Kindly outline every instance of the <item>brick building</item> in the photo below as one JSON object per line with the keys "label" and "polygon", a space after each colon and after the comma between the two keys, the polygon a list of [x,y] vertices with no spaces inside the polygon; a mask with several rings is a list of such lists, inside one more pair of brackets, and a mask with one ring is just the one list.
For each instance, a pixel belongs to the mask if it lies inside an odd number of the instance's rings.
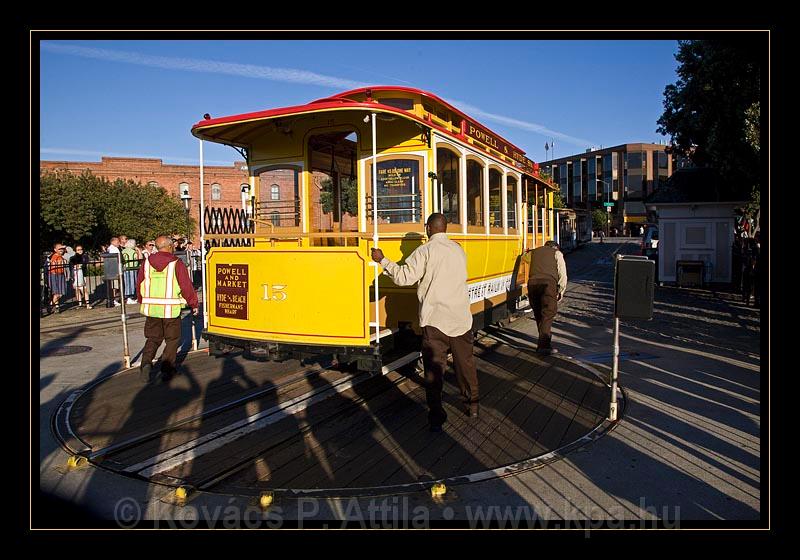
{"label": "brick building", "polygon": [[[154,183],[163,188],[174,197],[181,198],[182,193],[188,193],[189,198],[183,198],[197,224],[197,229],[189,236],[195,241],[199,239],[200,199],[199,187],[200,179],[199,166],[165,164],[159,159],[111,157],[102,157],[100,162],[54,161],[40,161],[40,172],[61,170],[79,174],[87,170],[97,176],[113,181],[117,179],[132,180],[143,184]],[[290,227],[299,225],[299,174],[290,169],[272,169],[259,173],[258,199],[260,203],[256,211],[256,217],[280,227]],[[204,166],[205,202],[208,207],[242,208],[242,187],[249,187],[247,169],[244,161],[238,161],[229,166]],[[320,201],[321,183],[328,175],[315,172],[311,187],[310,230],[331,230],[332,216],[321,212]],[[357,230],[357,218],[344,214],[342,226],[347,230]]]}

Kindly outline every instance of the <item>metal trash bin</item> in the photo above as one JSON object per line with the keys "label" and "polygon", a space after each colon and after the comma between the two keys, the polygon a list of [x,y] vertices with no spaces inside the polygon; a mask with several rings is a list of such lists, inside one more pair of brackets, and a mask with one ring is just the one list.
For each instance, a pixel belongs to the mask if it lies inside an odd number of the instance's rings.
{"label": "metal trash bin", "polygon": [[181,249],[183,250],[178,250],[174,251],[173,255],[181,260],[189,271],[190,263],[190,257],[185,249]]}
{"label": "metal trash bin", "polygon": [[120,288],[118,279],[120,268],[120,255],[117,253],[101,253],[100,256],[103,261],[103,269],[107,295],[106,300],[106,307],[114,307],[114,290]]}
{"label": "metal trash bin", "polygon": [[677,283],[679,287],[702,287],[704,283],[705,271],[705,261],[682,260],[676,261],[676,273]]}

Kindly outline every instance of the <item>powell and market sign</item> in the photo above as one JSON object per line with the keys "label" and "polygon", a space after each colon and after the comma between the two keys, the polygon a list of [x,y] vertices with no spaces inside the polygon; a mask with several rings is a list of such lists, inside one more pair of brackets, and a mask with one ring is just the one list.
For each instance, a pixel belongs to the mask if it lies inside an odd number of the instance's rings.
{"label": "powell and market sign", "polygon": [[504,155],[513,159],[517,168],[528,174],[533,174],[535,169],[535,165],[533,161],[526,157],[511,145],[472,122],[466,120],[465,125],[464,134],[469,137]]}

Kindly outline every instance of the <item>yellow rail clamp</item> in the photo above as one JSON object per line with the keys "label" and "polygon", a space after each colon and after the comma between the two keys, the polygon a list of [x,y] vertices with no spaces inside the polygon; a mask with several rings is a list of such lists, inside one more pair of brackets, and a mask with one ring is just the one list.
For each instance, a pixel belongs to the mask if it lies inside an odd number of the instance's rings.
{"label": "yellow rail clamp", "polygon": [[273,504],[274,500],[274,496],[272,492],[262,493],[259,499],[259,504],[262,509],[267,509]]}
{"label": "yellow rail clamp", "polygon": [[67,470],[74,470],[82,468],[88,466],[88,461],[86,457],[78,455],[73,455],[68,458],[67,463]]}
{"label": "yellow rail clamp", "polygon": [[185,502],[188,495],[187,489],[186,488],[181,486],[181,487],[176,488],[174,495],[175,495],[175,498],[178,503]]}
{"label": "yellow rail clamp", "polygon": [[444,483],[436,483],[431,488],[431,496],[435,498],[443,496],[447,491],[446,487]]}

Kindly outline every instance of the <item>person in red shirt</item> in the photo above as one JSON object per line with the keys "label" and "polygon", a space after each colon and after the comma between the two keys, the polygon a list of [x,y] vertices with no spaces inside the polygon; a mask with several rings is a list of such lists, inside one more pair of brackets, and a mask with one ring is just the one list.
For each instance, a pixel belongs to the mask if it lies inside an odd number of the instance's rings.
{"label": "person in red shirt", "polygon": [[53,248],[53,252],[49,259],[49,276],[48,280],[52,296],[51,304],[55,313],[60,313],[59,300],[66,292],[66,277],[68,264],[64,257],[66,248],[60,243],[56,243]]}

